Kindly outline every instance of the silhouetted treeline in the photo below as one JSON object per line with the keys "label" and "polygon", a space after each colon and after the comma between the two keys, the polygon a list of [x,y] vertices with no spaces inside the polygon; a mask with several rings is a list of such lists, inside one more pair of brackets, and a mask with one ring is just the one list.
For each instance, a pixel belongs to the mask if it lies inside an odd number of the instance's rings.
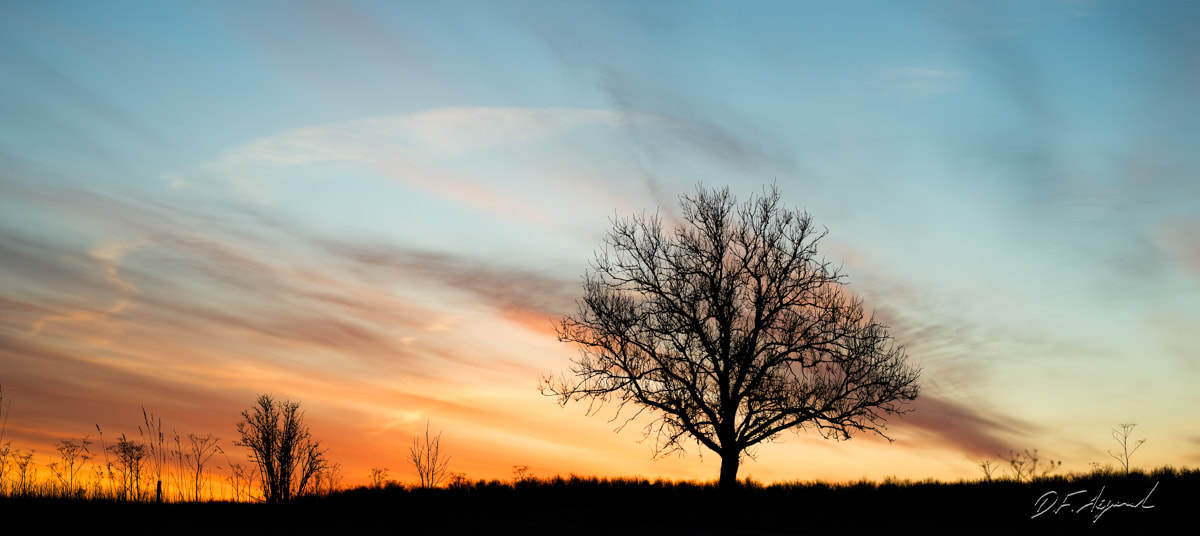
{"label": "silhouetted treeline", "polygon": [[249,533],[297,530],[338,533],[387,532],[421,532],[443,534],[857,534],[880,531],[890,534],[1119,534],[1172,533],[1172,527],[1190,526],[1194,500],[1200,499],[1200,470],[1165,469],[1147,473],[1059,476],[1028,482],[912,482],[892,480],[838,484],[814,483],[751,484],[724,491],[711,484],[684,482],[574,477],[464,483],[448,488],[416,489],[399,486],[354,489],[320,497],[301,498],[289,504],[204,503],[155,504],[51,499],[0,499],[0,510],[36,517],[41,513],[79,528],[95,527],[99,519],[138,519],[137,524],[121,527],[128,532]]}

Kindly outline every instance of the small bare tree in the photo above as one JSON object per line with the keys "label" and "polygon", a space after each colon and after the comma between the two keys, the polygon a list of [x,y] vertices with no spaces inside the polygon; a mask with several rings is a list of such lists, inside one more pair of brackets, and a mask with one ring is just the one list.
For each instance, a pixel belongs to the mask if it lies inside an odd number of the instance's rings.
{"label": "small bare tree", "polygon": [[146,444],[128,439],[123,433],[117,443],[108,447],[108,451],[114,455],[116,459],[115,468],[120,472],[119,495],[122,500],[142,500],[141,482],[142,478],[143,461],[147,455]]}
{"label": "small bare tree", "polygon": [[13,452],[14,460],[13,466],[16,472],[17,478],[13,490],[18,496],[24,496],[29,495],[37,478],[37,468],[33,465],[34,450],[24,451],[17,449]]}
{"label": "small bare tree", "polygon": [[1115,454],[1109,449],[1108,454],[1122,464],[1125,473],[1128,474],[1130,470],[1130,459],[1133,454],[1145,441],[1145,439],[1137,440],[1131,449],[1129,443],[1129,438],[1134,428],[1138,425],[1135,423],[1120,423],[1120,430],[1113,428],[1110,434],[1120,447],[1120,454]]}
{"label": "small bare tree", "polygon": [[272,503],[280,503],[313,491],[314,476],[326,468],[328,462],[319,441],[312,439],[297,402],[275,400],[269,395],[259,395],[254,409],[242,412],[243,421],[236,426],[242,441],[234,443],[250,449],[249,459],[257,466],[261,480],[264,501]]}
{"label": "small bare tree", "polygon": [[414,438],[410,453],[409,460],[419,477],[419,487],[427,489],[436,487],[447,477],[450,457],[443,455],[440,450],[440,433],[430,438],[428,421],[423,442],[420,438]]}
{"label": "small bare tree", "polygon": [[316,474],[314,478],[314,487],[318,495],[328,495],[342,489],[343,475],[340,463],[328,463],[324,469]]}
{"label": "small bare tree", "polygon": [[388,468],[374,467],[370,469],[369,480],[372,488],[382,488],[386,480],[388,473]]}

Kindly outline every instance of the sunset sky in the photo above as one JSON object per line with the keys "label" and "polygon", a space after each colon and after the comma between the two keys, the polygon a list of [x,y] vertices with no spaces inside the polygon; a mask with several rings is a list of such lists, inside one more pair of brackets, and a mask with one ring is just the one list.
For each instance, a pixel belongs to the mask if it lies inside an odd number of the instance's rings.
{"label": "sunset sky", "polygon": [[553,321],[575,310],[583,273],[615,216],[676,209],[679,195],[703,185],[728,187],[742,199],[776,182],[787,205],[808,210],[830,232],[821,247],[924,371],[914,413],[888,423],[894,444],[864,435],[840,443],[803,431],[762,446],[739,473],[762,481],[979,477],[978,460],[1035,447],[1071,472],[1110,462],[1111,427],[1136,421],[1136,467],[1200,464],[1200,57],[1200,2],[1071,1],[987,2],[452,2],[81,2],[9,1],[0,4],[0,384],[10,412],[4,437],[48,463],[59,439],[137,434],[143,406],[180,434],[214,432],[237,460],[234,425],[260,392],[298,401],[350,484],[365,483],[370,467],[388,467],[392,478],[415,479],[404,458],[415,434],[439,430],[453,470],[473,478],[507,478],[516,464],[534,473],[715,480],[720,458],[691,444],[685,456],[654,460],[636,422],[617,434],[611,407],[595,416],[537,393],[540,376],[564,371],[578,350],[555,339]]}

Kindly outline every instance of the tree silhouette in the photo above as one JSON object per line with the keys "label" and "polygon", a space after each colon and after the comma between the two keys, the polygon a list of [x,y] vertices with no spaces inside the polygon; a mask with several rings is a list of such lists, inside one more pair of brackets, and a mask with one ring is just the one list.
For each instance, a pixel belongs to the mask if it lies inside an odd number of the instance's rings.
{"label": "tree silhouette", "polygon": [[108,451],[116,457],[116,466],[120,474],[120,498],[124,500],[142,500],[143,496],[141,485],[142,477],[143,461],[147,455],[147,449],[144,443],[131,440],[122,434],[117,443],[108,447]]}
{"label": "tree silhouette", "polygon": [[387,468],[372,467],[370,470],[369,479],[372,488],[383,488],[387,478],[388,472]]}
{"label": "tree silhouette", "polygon": [[310,492],[316,474],[326,468],[327,460],[319,441],[313,440],[299,410],[299,403],[286,400],[281,402],[275,400],[269,395],[264,394],[259,396],[253,409],[242,412],[243,420],[236,426],[242,440],[235,445],[246,447],[251,450],[249,457],[257,466],[263,489],[263,500],[272,503],[284,502]]}
{"label": "tree silhouette", "polygon": [[689,437],[721,456],[720,484],[723,489],[736,485],[738,467],[746,450],[789,429],[815,428],[824,438],[849,438],[852,431],[871,431],[884,437],[885,415],[905,413],[902,403],[916,399],[919,371],[907,365],[904,349],[893,342],[884,326],[864,312],[862,300],[844,290],[845,280],[839,269],[817,256],[817,245],[827,232],[816,230],[809,215],[782,207],[777,187],[740,205],[727,189],[709,190],[699,186],[695,194],[681,196],[681,223],[666,231],[658,214],[616,220],[584,279],[584,292],[577,315],[564,317],[556,329],[561,341],[576,343],[582,351],[566,376],[542,378],[542,394],[558,396],[560,404],[589,399],[589,415],[610,401],[639,408],[624,424],[646,411],[654,417],[644,432],[656,437],[655,456],[682,450],[682,441]]}
{"label": "tree silhouette", "polygon": [[414,438],[409,454],[409,460],[419,478],[419,487],[427,489],[437,487],[447,477],[450,457],[442,453],[440,449],[440,432],[431,438],[429,434],[429,426],[428,421],[424,438]]}

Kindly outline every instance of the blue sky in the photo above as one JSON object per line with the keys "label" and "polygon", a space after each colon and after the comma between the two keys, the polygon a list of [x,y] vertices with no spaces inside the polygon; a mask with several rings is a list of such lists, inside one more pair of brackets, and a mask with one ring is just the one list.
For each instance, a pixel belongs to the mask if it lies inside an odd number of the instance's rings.
{"label": "blue sky", "polygon": [[12,409],[13,440],[43,447],[101,426],[132,429],[143,404],[184,428],[230,437],[236,414],[264,390],[301,400],[356,480],[376,465],[402,466],[401,448],[430,420],[459,451],[460,469],[478,477],[503,476],[517,463],[536,472],[712,478],[715,456],[651,461],[636,429],[612,435],[612,424],[536,394],[538,374],[565,369],[575,350],[554,341],[551,319],[573,311],[581,276],[613,217],[658,210],[667,215],[695,185],[726,186],[743,198],[775,182],[789,205],[807,209],[830,233],[821,251],[843,265],[851,283],[926,372],[916,413],[892,424],[894,445],[863,438],[839,445],[802,432],[765,447],[743,473],[763,478],[973,477],[977,459],[1033,447],[1078,471],[1108,460],[1111,426],[1138,421],[1146,464],[1195,464],[1200,432],[1194,425],[1200,322],[1199,40],[1195,2],[476,2],[6,2],[0,9],[0,378]]}

